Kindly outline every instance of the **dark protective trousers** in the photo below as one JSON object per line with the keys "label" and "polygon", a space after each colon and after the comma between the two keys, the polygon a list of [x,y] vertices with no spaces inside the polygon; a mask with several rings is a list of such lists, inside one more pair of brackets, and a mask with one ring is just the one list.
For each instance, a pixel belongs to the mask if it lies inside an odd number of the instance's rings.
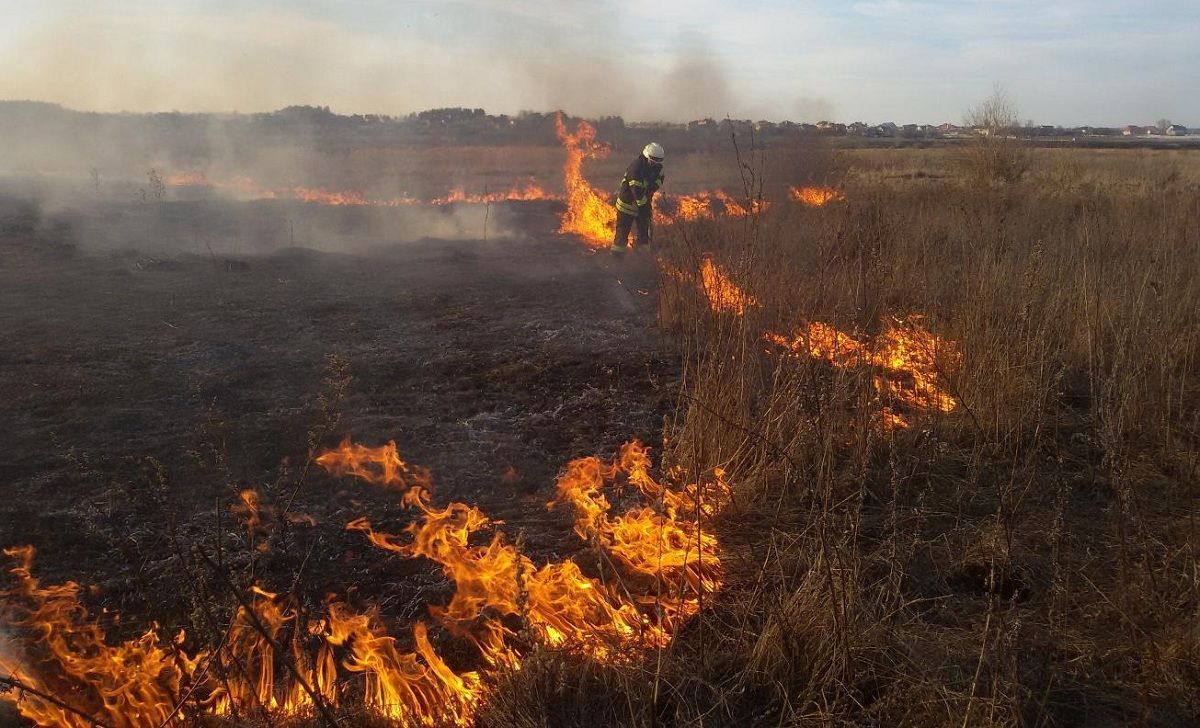
{"label": "dark protective trousers", "polygon": [[631,229],[636,222],[637,231],[635,238],[635,246],[640,247],[650,246],[651,215],[645,215],[631,216],[618,211],[613,246],[619,248],[626,248],[628,244],[628,239]]}

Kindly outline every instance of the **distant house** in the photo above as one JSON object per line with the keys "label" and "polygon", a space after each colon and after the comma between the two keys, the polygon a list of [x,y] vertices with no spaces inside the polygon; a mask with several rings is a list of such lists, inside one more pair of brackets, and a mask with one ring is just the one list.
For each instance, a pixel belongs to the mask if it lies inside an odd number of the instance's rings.
{"label": "distant house", "polygon": [[1147,134],[1146,128],[1135,125],[1127,125],[1121,128],[1121,134],[1124,136],[1138,136]]}
{"label": "distant house", "polygon": [[1189,134],[1188,128],[1182,125],[1172,124],[1165,129],[1165,134],[1169,136],[1185,136]]}
{"label": "distant house", "polygon": [[951,123],[944,123],[936,127],[936,130],[939,135],[946,136],[956,136],[962,131],[960,127]]}
{"label": "distant house", "polygon": [[856,121],[847,126],[847,134],[855,136],[865,136],[869,127],[864,123],[860,121]]}

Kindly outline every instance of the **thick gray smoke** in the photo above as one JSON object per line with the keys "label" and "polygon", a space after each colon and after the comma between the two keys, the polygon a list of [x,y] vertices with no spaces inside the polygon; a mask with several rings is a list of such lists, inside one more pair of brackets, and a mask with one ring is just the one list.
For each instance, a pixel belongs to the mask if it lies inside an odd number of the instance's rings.
{"label": "thick gray smoke", "polygon": [[805,95],[797,98],[792,105],[793,112],[789,116],[790,120],[798,122],[815,123],[822,121],[830,121],[835,120],[835,109],[832,103],[823,98]]}
{"label": "thick gray smoke", "polygon": [[657,117],[670,120],[707,118],[720,118],[730,115],[740,117],[744,112],[717,56],[700,41],[685,44],[662,78],[660,89],[653,99],[647,99],[642,102],[659,109],[661,115]]}
{"label": "thick gray smoke", "polygon": [[514,92],[520,97],[541,100],[543,109],[562,108],[579,115],[594,117],[617,115],[636,121],[686,121],[702,118],[740,117],[747,109],[730,81],[722,60],[705,38],[694,34],[685,34],[656,54],[621,53],[619,47],[606,54],[583,53],[561,40],[549,40],[550,56],[513,60]]}

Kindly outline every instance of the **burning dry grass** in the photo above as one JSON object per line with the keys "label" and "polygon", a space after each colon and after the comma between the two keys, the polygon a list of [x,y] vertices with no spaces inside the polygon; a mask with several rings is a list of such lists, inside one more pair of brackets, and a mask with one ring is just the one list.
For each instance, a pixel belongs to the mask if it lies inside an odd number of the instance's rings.
{"label": "burning dry grass", "polygon": [[462,187],[454,187],[444,195],[426,200],[407,195],[383,198],[368,197],[360,190],[331,190],[320,187],[269,187],[244,176],[238,176],[225,180],[212,180],[198,172],[181,172],[167,176],[163,183],[170,188],[197,188],[223,191],[242,199],[263,200],[286,199],[324,205],[358,207],[395,207],[424,205],[445,206],[459,203],[472,204],[491,204],[503,202],[526,202],[558,199],[531,180],[515,184],[503,191],[469,193]]}
{"label": "burning dry grass", "polygon": [[[43,587],[32,574],[33,548],[10,549],[16,587],[3,592],[3,619],[27,639],[26,657],[4,657],[0,667],[21,689],[16,709],[41,726],[158,726],[186,723],[208,714],[233,718],[258,713],[272,720],[312,716],[329,723],[334,708],[347,702],[406,725],[470,725],[500,676],[521,669],[523,643],[561,650],[609,665],[635,660],[639,651],[667,647],[673,636],[699,609],[703,598],[721,588],[720,544],[701,524],[718,513],[730,494],[719,468],[710,479],[673,487],[653,477],[647,449],[632,441],[609,463],[594,457],[571,461],[559,479],[556,498],[547,506],[574,510],[574,532],[608,562],[594,577],[570,559],[537,565],[478,508],[461,503],[433,506],[430,474],[401,460],[394,444],[371,448],[347,442],[313,461],[335,475],[347,475],[402,493],[402,501],[419,514],[404,538],[376,531],[365,517],[346,524],[349,530],[364,533],[373,545],[408,558],[421,557],[439,565],[456,590],[447,605],[430,604],[429,614],[452,635],[475,647],[477,670],[455,669],[437,652],[423,620],[412,624],[412,651],[403,651],[373,606],[361,611],[333,594],[320,614],[312,614],[291,599],[254,585],[238,595],[239,607],[217,648],[185,652],[186,632],[165,640],[155,625],[135,640],[113,641],[82,604],[77,584]],[[263,504],[255,491],[244,491],[235,510],[245,518],[252,545],[275,509]],[[614,516],[608,494],[618,495],[622,487],[636,491],[647,503]],[[487,544],[472,545],[474,535],[494,530]]]}
{"label": "burning dry grass", "polygon": [[[1200,309],[1196,308],[1200,206],[1183,183],[1139,192],[1046,189],[1039,170],[1023,185],[977,189],[959,185],[851,188],[842,204],[767,213],[756,226],[701,223],[674,233],[664,275],[663,320],[680,334],[690,365],[674,452],[686,462],[723,464],[738,487],[735,505],[721,518],[726,573],[736,574],[705,614],[704,650],[670,663],[672,690],[688,696],[681,704],[711,706],[705,724],[748,722],[956,725],[1148,723],[1186,726],[1197,719],[1195,603],[1200,595],[1191,556],[1200,545],[1191,523],[1200,450]],[[751,307],[727,307],[685,272],[706,264],[705,251]]]}
{"label": "burning dry grass", "polygon": [[[574,532],[597,559],[535,561],[478,508],[461,502],[437,506],[428,473],[403,461],[395,448],[347,444],[317,461],[332,472],[394,489],[417,518],[403,535],[387,534],[363,519],[349,525],[381,549],[438,564],[452,589],[409,636],[393,638],[378,612],[337,599],[306,613],[283,596],[249,590],[230,627],[193,655],[159,629],[124,642],[108,640],[79,605],[77,586],[40,587],[20,551],[8,620],[43,657],[5,666],[22,682],[55,691],[95,716],[105,716],[104,691],[83,693],[77,677],[96,657],[134,648],[154,658],[156,680],[174,702],[195,683],[231,721],[261,721],[262,709],[311,711],[315,693],[335,712],[362,706],[399,720],[493,725],[993,725],[1194,724],[1200,718],[1196,490],[1200,445],[1199,201],[1185,184],[1083,190],[1050,188],[1038,172],[1022,185],[980,190],[957,184],[908,186],[861,184],[819,204],[779,205],[742,217],[697,215],[664,233],[661,318],[682,345],[686,374],[661,476],[652,476],[644,449],[631,444],[614,459],[582,458],[565,468],[550,507],[570,512]],[[252,544],[281,513],[245,494],[238,507]],[[35,624],[52,604],[66,650]],[[85,724],[26,694],[54,722]],[[100,685],[128,684],[110,667]],[[139,676],[145,657],[120,657]],[[187,702],[186,721],[204,710]]]}

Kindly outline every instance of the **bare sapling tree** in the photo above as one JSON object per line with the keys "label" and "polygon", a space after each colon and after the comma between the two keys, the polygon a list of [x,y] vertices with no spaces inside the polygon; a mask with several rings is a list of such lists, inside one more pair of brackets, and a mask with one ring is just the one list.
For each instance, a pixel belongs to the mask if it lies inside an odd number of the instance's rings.
{"label": "bare sapling tree", "polygon": [[998,85],[988,98],[965,113],[965,123],[976,131],[974,139],[965,147],[964,162],[967,170],[977,181],[986,183],[995,182],[1010,184],[1020,181],[1029,170],[1032,162],[1032,147],[1029,136],[1023,133],[1016,106],[1010,95]]}

